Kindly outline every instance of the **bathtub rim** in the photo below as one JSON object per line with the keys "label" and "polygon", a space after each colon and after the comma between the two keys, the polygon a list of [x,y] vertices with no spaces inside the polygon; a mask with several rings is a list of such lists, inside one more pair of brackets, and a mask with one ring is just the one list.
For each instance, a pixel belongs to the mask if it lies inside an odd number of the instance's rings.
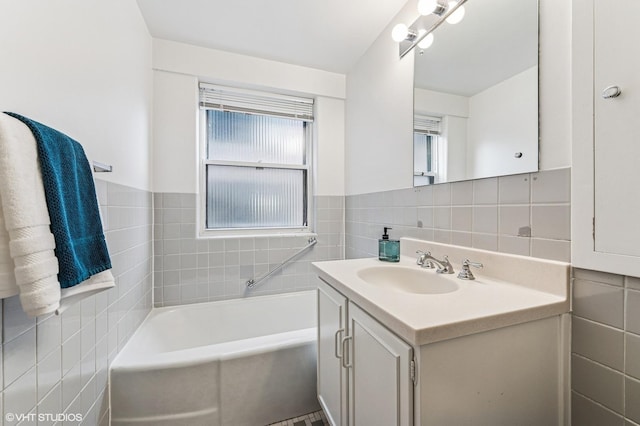
{"label": "bathtub rim", "polygon": [[317,324],[312,327],[301,328],[279,333],[201,346],[166,352],[137,353],[129,353],[135,349],[136,338],[144,331],[144,327],[157,315],[182,309],[195,308],[201,309],[207,305],[231,305],[241,303],[258,303],[262,300],[290,298],[299,298],[307,296],[316,295],[316,289],[292,292],[253,296],[249,297],[196,303],[192,304],[153,308],[111,363],[109,370],[128,371],[137,371],[154,370],[160,368],[176,368],[185,367],[216,360],[222,360],[242,356],[249,356],[271,351],[275,348],[283,349],[306,345],[317,341]]}

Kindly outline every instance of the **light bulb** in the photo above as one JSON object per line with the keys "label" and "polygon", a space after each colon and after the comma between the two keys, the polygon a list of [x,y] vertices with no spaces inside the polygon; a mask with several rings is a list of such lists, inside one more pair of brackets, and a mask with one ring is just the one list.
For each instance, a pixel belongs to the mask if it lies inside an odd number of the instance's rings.
{"label": "light bulb", "polygon": [[426,49],[430,47],[433,43],[434,39],[434,37],[433,33],[430,33],[418,43],[418,47],[422,49]]}
{"label": "light bulb", "polygon": [[[464,18],[465,12],[464,6],[459,6],[454,13],[449,16],[446,20],[449,24],[456,24],[458,23]],[[448,4],[449,9],[451,9],[456,6],[458,2],[456,1],[449,1]]]}
{"label": "light bulb", "polygon": [[421,15],[425,16],[430,14],[434,12],[438,6],[438,1],[436,0],[419,0],[418,5],[418,10],[420,14]]}
{"label": "light bulb", "polygon": [[395,26],[392,31],[392,39],[396,42],[400,42],[406,39],[406,38],[409,33],[408,27],[405,24],[401,23]]}

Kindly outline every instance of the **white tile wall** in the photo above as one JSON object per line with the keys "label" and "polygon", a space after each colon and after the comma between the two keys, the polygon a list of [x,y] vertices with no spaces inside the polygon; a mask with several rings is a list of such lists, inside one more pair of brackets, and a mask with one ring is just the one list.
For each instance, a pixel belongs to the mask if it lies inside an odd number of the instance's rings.
{"label": "white tile wall", "polygon": [[[196,194],[156,193],[154,197],[154,243],[155,255],[154,278],[154,302],[156,306],[166,306],[310,289],[315,287],[315,277],[310,266],[311,261],[321,260],[342,259],[344,255],[344,196],[318,196],[314,198],[315,210],[315,230],[318,241],[316,245],[273,276],[249,292],[246,291],[246,281],[266,273],[307,244],[309,237],[279,237],[200,239],[196,238]],[[399,210],[398,220],[416,222],[416,207],[408,213],[403,209]],[[410,197],[415,197],[413,191],[397,194],[397,202],[402,203],[411,203]]]}
{"label": "white tile wall", "polygon": [[572,425],[591,426],[601,426],[605,425],[612,426],[624,426],[624,422],[623,418],[601,405],[595,404],[590,400],[580,394],[573,392],[571,401],[572,405]]}
{"label": "white tile wall", "polygon": [[[149,192],[97,180],[96,187],[116,282],[116,288],[87,299],[71,307],[60,316],[29,318],[21,309],[18,297],[4,299],[1,304],[2,344],[0,348],[0,381],[2,385],[0,396],[0,410],[7,426],[18,422],[6,420],[8,415],[51,415],[37,425],[55,424],[55,414],[81,414],[84,421],[69,423],[89,425],[108,424],[107,371],[109,364],[151,308],[152,198]],[[23,422],[27,425],[37,422]]]}
{"label": "white tile wall", "polygon": [[451,185],[451,205],[464,205],[468,206],[473,204],[473,181],[466,181],[462,182],[456,182]]}
{"label": "white tile wall", "polygon": [[527,204],[531,202],[530,193],[530,175],[520,175],[507,176],[499,178],[499,199],[501,204]]}
{"label": "white tile wall", "polygon": [[575,316],[572,322],[572,332],[573,352],[580,354],[590,359],[620,371],[623,371],[624,365],[624,332],[620,329],[608,326],[592,321]]}
{"label": "white tile wall", "polygon": [[405,236],[510,253],[570,262],[570,169],[559,169],[550,171],[444,184],[400,190],[350,196],[346,197],[345,225],[347,258],[377,256],[377,241],[384,226],[391,226],[393,238]]}
{"label": "white tile wall", "polygon": [[573,295],[573,311],[575,315],[614,327],[622,329],[624,325],[624,289],[619,287],[603,283],[576,278],[574,282]]}
{"label": "white tile wall", "polygon": [[626,377],[625,382],[625,417],[636,422],[640,422],[640,380],[636,380],[630,377]]}
{"label": "white tile wall", "polygon": [[574,354],[571,359],[572,381],[572,389],[576,392],[588,398],[596,401],[608,408],[618,413],[623,413],[624,409],[624,375],[617,371],[609,369],[603,365],[592,361],[587,358]]}
{"label": "white tile wall", "polygon": [[640,422],[640,341],[640,328],[636,328],[636,319],[640,317],[640,296],[636,286],[638,279],[614,274],[578,269],[573,272],[574,279],[572,338],[572,383],[573,399],[572,416],[574,420],[573,424],[588,425],[620,425],[631,426]]}
{"label": "white tile wall", "polygon": [[626,355],[625,353],[625,367],[627,374],[639,380],[640,380],[640,358],[640,335],[635,335],[628,332],[625,337],[626,341],[625,346]]}

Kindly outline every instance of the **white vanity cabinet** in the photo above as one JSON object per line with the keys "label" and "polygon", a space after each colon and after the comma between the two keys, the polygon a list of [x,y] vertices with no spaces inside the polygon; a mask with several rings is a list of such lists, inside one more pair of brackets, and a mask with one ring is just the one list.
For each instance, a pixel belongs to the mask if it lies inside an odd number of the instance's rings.
{"label": "white vanity cabinet", "polygon": [[321,281],[318,290],[318,399],[333,426],[360,425],[408,426],[413,425],[413,386],[412,374],[413,348],[333,288]]}
{"label": "white vanity cabinet", "polygon": [[640,3],[636,0],[573,0],[572,102],[573,106],[572,145],[572,264],[579,267],[636,276],[640,276],[640,227],[637,222],[640,209],[640,190],[636,187],[640,177],[640,152],[640,45],[637,41],[640,36],[637,19],[640,14]]}
{"label": "white vanity cabinet", "polygon": [[[313,262],[318,278],[318,395],[320,403],[334,426],[473,426],[482,425],[503,426],[524,425],[567,426],[569,422],[569,288],[570,264],[404,238],[401,242],[401,258],[399,263],[381,262],[376,258]],[[427,247],[438,258],[473,259],[485,265],[472,282],[419,267],[414,260],[416,251]]]}
{"label": "white vanity cabinet", "polygon": [[566,405],[567,393],[568,321],[566,315],[559,315],[453,339],[416,346],[410,345],[321,279],[318,288],[318,398],[332,426],[463,426],[490,425],[494,426],[531,425],[568,425]]}

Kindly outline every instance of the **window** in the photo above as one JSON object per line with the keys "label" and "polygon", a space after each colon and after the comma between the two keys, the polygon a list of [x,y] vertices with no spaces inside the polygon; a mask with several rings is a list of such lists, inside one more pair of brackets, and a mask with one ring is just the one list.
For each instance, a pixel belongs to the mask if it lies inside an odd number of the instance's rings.
{"label": "window", "polygon": [[432,184],[437,182],[439,162],[438,159],[438,136],[440,133],[440,118],[416,115],[414,118],[414,184],[421,185]]}
{"label": "window", "polygon": [[414,132],[414,177],[425,177],[423,184],[433,184],[437,173],[436,170],[437,155],[436,148],[437,148],[435,136],[429,134],[418,132]]}
{"label": "window", "polygon": [[200,101],[204,126],[204,159],[203,163],[204,199],[204,230],[232,233],[298,232],[307,230],[309,215],[310,152],[313,100],[261,93],[201,84]]}

